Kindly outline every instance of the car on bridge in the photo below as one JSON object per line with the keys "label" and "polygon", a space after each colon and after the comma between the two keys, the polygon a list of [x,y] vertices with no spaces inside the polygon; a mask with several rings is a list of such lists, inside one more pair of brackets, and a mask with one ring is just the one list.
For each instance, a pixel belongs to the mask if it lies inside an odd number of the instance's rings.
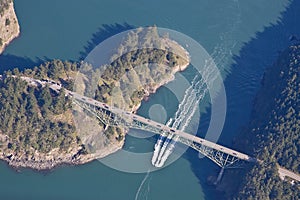
{"label": "car on bridge", "polygon": [[107,105],[103,103],[102,105],[107,109],[109,109],[109,105],[108,107]]}

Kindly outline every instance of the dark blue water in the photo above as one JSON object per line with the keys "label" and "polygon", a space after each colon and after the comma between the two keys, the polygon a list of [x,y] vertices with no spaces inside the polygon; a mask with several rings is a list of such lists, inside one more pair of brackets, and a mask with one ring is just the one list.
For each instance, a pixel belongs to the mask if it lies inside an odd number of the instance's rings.
{"label": "dark blue water", "polygon": [[[247,121],[250,114],[252,100],[258,88],[261,77],[265,68],[271,65],[279,52],[291,43],[288,39],[291,34],[300,34],[296,21],[299,17],[297,11],[300,7],[299,2],[294,2],[289,6],[287,1],[263,1],[257,0],[249,2],[208,0],[199,2],[195,0],[187,2],[177,0],[169,1],[99,1],[95,0],[85,1],[61,1],[15,0],[16,11],[21,25],[21,36],[12,43],[0,57],[1,70],[8,69],[14,66],[22,67],[26,66],[31,67],[45,60],[55,58],[77,60],[84,57],[96,44],[109,36],[132,27],[155,25],[176,30],[193,38],[205,47],[208,52],[225,57],[218,66],[223,72],[228,102],[226,122],[219,143],[231,146],[231,142],[234,136]],[[97,161],[80,166],[73,166],[61,167],[45,174],[27,170],[17,173],[3,163],[0,164],[0,199],[135,199],[137,192],[140,199],[217,199],[221,198],[212,187],[206,185],[206,179],[208,175],[216,175],[218,168],[209,159],[199,159],[196,152],[189,150],[176,162],[162,170],[151,173],[144,179],[147,174],[132,174],[120,172],[109,168]],[[162,101],[167,97],[160,91],[144,104],[140,111],[146,115],[151,105]],[[207,128],[210,116],[210,107],[202,114],[199,130],[203,133]],[[149,140],[142,143],[150,150],[154,141]],[[138,138],[130,141],[138,145]]]}

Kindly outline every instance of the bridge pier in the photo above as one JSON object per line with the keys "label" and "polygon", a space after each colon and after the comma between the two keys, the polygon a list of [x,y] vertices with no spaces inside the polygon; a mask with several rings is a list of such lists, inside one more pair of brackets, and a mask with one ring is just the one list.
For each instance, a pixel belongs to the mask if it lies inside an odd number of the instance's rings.
{"label": "bridge pier", "polygon": [[219,173],[219,174],[216,181],[215,180],[214,185],[217,185],[220,181],[222,178],[224,171],[224,169],[226,168],[222,167],[220,172]]}

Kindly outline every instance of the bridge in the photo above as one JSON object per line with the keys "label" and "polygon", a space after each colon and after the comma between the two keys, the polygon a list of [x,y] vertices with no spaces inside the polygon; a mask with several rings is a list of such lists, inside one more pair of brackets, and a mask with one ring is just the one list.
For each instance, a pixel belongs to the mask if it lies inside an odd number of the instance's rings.
{"label": "bridge", "polygon": [[[140,116],[106,104],[102,102],[97,101],[93,99],[68,90],[64,88],[66,96],[70,96],[73,100],[73,102],[85,110],[91,113],[107,126],[124,127],[143,130],[152,132],[158,134],[167,133],[177,135],[179,136],[179,141],[184,144],[194,149],[207,157],[223,169],[228,168],[233,168],[240,167],[243,161],[250,162],[259,162],[256,158],[251,157],[248,155],[229,148],[209,141],[182,131],[173,129],[164,124],[159,123],[155,121]],[[36,86],[40,85],[42,86],[49,85],[49,89],[50,88],[58,93],[62,88],[61,84],[55,82],[51,80],[39,80],[28,77],[19,77],[22,79],[32,85]],[[13,78],[17,76],[12,75]],[[2,77],[0,74],[0,80]]]}
{"label": "bridge", "polygon": [[[65,89],[65,94],[73,98],[73,102],[96,117],[104,124],[108,126],[121,127],[125,127],[147,131],[159,134],[165,133],[177,135],[179,136],[179,141],[184,144],[194,149],[204,155],[210,159],[215,163],[222,168],[233,168],[240,167],[243,161],[250,162],[257,162],[257,159],[250,156],[246,154],[240,152],[218,144],[214,143],[204,139],[179,130],[173,129],[164,124],[159,123],[157,122],[132,113],[123,110],[112,106],[107,105],[107,104],[79,94]],[[61,85],[50,82],[50,88],[58,92],[61,88]],[[39,84],[44,84],[41,80]]]}
{"label": "bridge", "polygon": [[[70,96],[73,100],[73,102],[85,110],[89,112],[97,118],[107,126],[125,127],[147,131],[159,134],[165,133],[177,135],[179,136],[179,142],[191,147],[205,156],[211,160],[223,169],[228,168],[233,168],[240,167],[243,161],[250,162],[258,162],[258,160],[246,154],[240,152],[218,144],[209,141],[204,139],[179,130],[173,129],[164,124],[159,123],[157,122],[132,113],[123,110],[112,106],[108,106],[107,104],[65,89],[64,89],[66,96]],[[28,77],[19,77],[30,84],[35,86],[42,85],[42,86],[49,85],[49,88],[57,92],[61,91],[62,85],[51,80],[39,80]],[[17,76],[12,75],[13,78]],[[0,75],[0,80],[2,77]]]}
{"label": "bridge", "polygon": [[[170,128],[166,125],[123,110],[112,106],[107,105],[107,104],[65,89],[66,95],[67,95],[73,98],[73,102],[99,119],[104,124],[107,126],[124,127],[149,131],[160,135],[163,133],[173,134],[179,136],[179,141],[184,144],[196,150],[211,160],[216,164],[222,168],[214,184],[217,184],[221,179],[225,168],[239,168],[243,162],[249,162],[253,163],[262,162],[257,159],[241,152],[232,149],[209,141],[182,131]],[[289,177],[294,180],[300,182],[300,176],[288,170],[278,166],[278,172],[281,179],[284,180],[284,177]],[[52,82],[49,87],[57,92],[61,89],[61,85]]]}
{"label": "bridge", "polygon": [[164,132],[177,135],[179,136],[179,141],[184,144],[189,146],[198,151],[209,158],[218,165],[223,168],[233,167],[239,161],[257,162],[257,160],[245,154],[217,144],[193,135],[177,130],[172,129],[164,124],[159,123],[154,121],[132,113],[130,113],[118,108],[106,105],[105,103],[99,102],[95,100],[78,94],[73,92],[67,91],[67,94],[73,97],[75,103],[84,109],[91,113],[106,125],[111,126],[126,127],[148,131],[158,134],[162,134]]}
{"label": "bridge", "polygon": [[[160,135],[164,133],[179,135],[179,141],[184,144],[196,150],[208,158],[222,168],[216,180],[215,184],[219,182],[226,168],[237,168],[244,162],[251,162],[253,163],[262,162],[257,159],[248,155],[218,144],[209,141],[182,131],[173,129],[166,125],[123,110],[112,106],[108,106],[107,104],[65,89],[65,94],[73,99],[73,102],[96,117],[107,126],[127,127],[130,128],[143,130],[152,132]],[[62,85],[51,80],[39,80],[28,77],[19,77],[33,86],[43,86],[48,85],[53,91],[60,92]],[[296,174],[291,171],[278,166],[278,174],[283,181],[286,176],[296,181],[300,182],[300,175]],[[0,79],[2,79],[2,75],[0,75]],[[12,77],[16,77],[13,74]]]}
{"label": "bridge", "polygon": [[[293,172],[282,167],[278,166],[277,165],[279,175],[282,180],[285,180],[285,176],[286,177],[292,178],[291,179],[299,182],[300,184],[300,175]],[[293,182],[292,183],[293,185]]]}

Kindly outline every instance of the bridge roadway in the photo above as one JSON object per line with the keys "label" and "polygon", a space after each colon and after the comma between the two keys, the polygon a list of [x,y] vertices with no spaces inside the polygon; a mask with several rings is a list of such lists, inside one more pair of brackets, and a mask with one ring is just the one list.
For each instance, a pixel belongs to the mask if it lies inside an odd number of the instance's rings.
{"label": "bridge roadway", "polygon": [[[124,117],[125,115],[126,119],[136,120],[143,123],[160,129],[163,131],[175,134],[179,136],[194,142],[208,147],[217,150],[246,161],[251,162],[257,162],[257,160],[245,154],[231,149],[217,144],[204,139],[198,137],[184,132],[179,130],[172,129],[169,127],[163,124],[154,121],[135,114],[127,112],[121,109],[115,107],[109,106],[106,104],[84,96],[70,91],[69,90],[65,90],[66,94],[71,96],[75,99],[82,102],[89,104],[119,115]],[[59,85],[51,84],[51,88],[55,90],[59,90],[60,86]]]}
{"label": "bridge roadway", "polygon": [[[143,117],[132,113],[127,112],[121,109],[115,107],[109,106],[106,104],[76,93],[65,89],[65,93],[78,101],[80,101],[108,111],[117,114],[121,116],[125,116],[127,119],[136,120],[143,123],[157,128],[163,131],[178,135],[181,137],[194,142],[227,154],[245,161],[252,162],[257,162],[257,159],[251,157],[246,154],[237,151],[223,146],[201,138],[184,132],[179,130],[173,129],[164,124],[159,123]],[[46,81],[34,79],[29,77],[19,77],[24,80],[30,84],[35,85],[35,86],[40,85],[44,86],[48,84],[50,88],[58,92],[62,89],[61,85],[51,80]],[[14,77],[16,76],[11,76]]]}
{"label": "bridge roadway", "polygon": [[300,175],[297,174],[293,172],[282,167],[278,166],[278,172],[281,179],[284,180],[286,176],[287,177],[288,177],[299,182],[300,184]]}
{"label": "bridge roadway", "polygon": [[[120,115],[126,115],[133,120],[137,120],[143,123],[161,128],[161,130],[165,131],[179,135],[179,136],[211,148],[225,153],[243,160],[250,162],[258,162],[258,160],[249,156],[245,154],[231,149],[206,140],[189,134],[178,130],[171,129],[167,126],[143,117],[125,111],[114,107],[109,106],[104,103],[99,102],[95,100],[78,94],[65,89],[66,95],[71,96],[77,100],[82,101],[88,104],[90,104]],[[19,77],[22,79],[29,83],[29,84],[37,86],[40,85],[44,86],[48,83],[50,88],[58,92],[62,89],[61,85],[50,80],[48,81],[42,81],[38,80],[28,77]],[[299,182],[300,182],[300,175],[288,170],[278,166],[278,170],[279,174],[282,179],[287,176]],[[224,169],[222,168],[221,172],[219,175],[218,180]],[[0,75],[0,79],[2,79],[2,75]]]}

